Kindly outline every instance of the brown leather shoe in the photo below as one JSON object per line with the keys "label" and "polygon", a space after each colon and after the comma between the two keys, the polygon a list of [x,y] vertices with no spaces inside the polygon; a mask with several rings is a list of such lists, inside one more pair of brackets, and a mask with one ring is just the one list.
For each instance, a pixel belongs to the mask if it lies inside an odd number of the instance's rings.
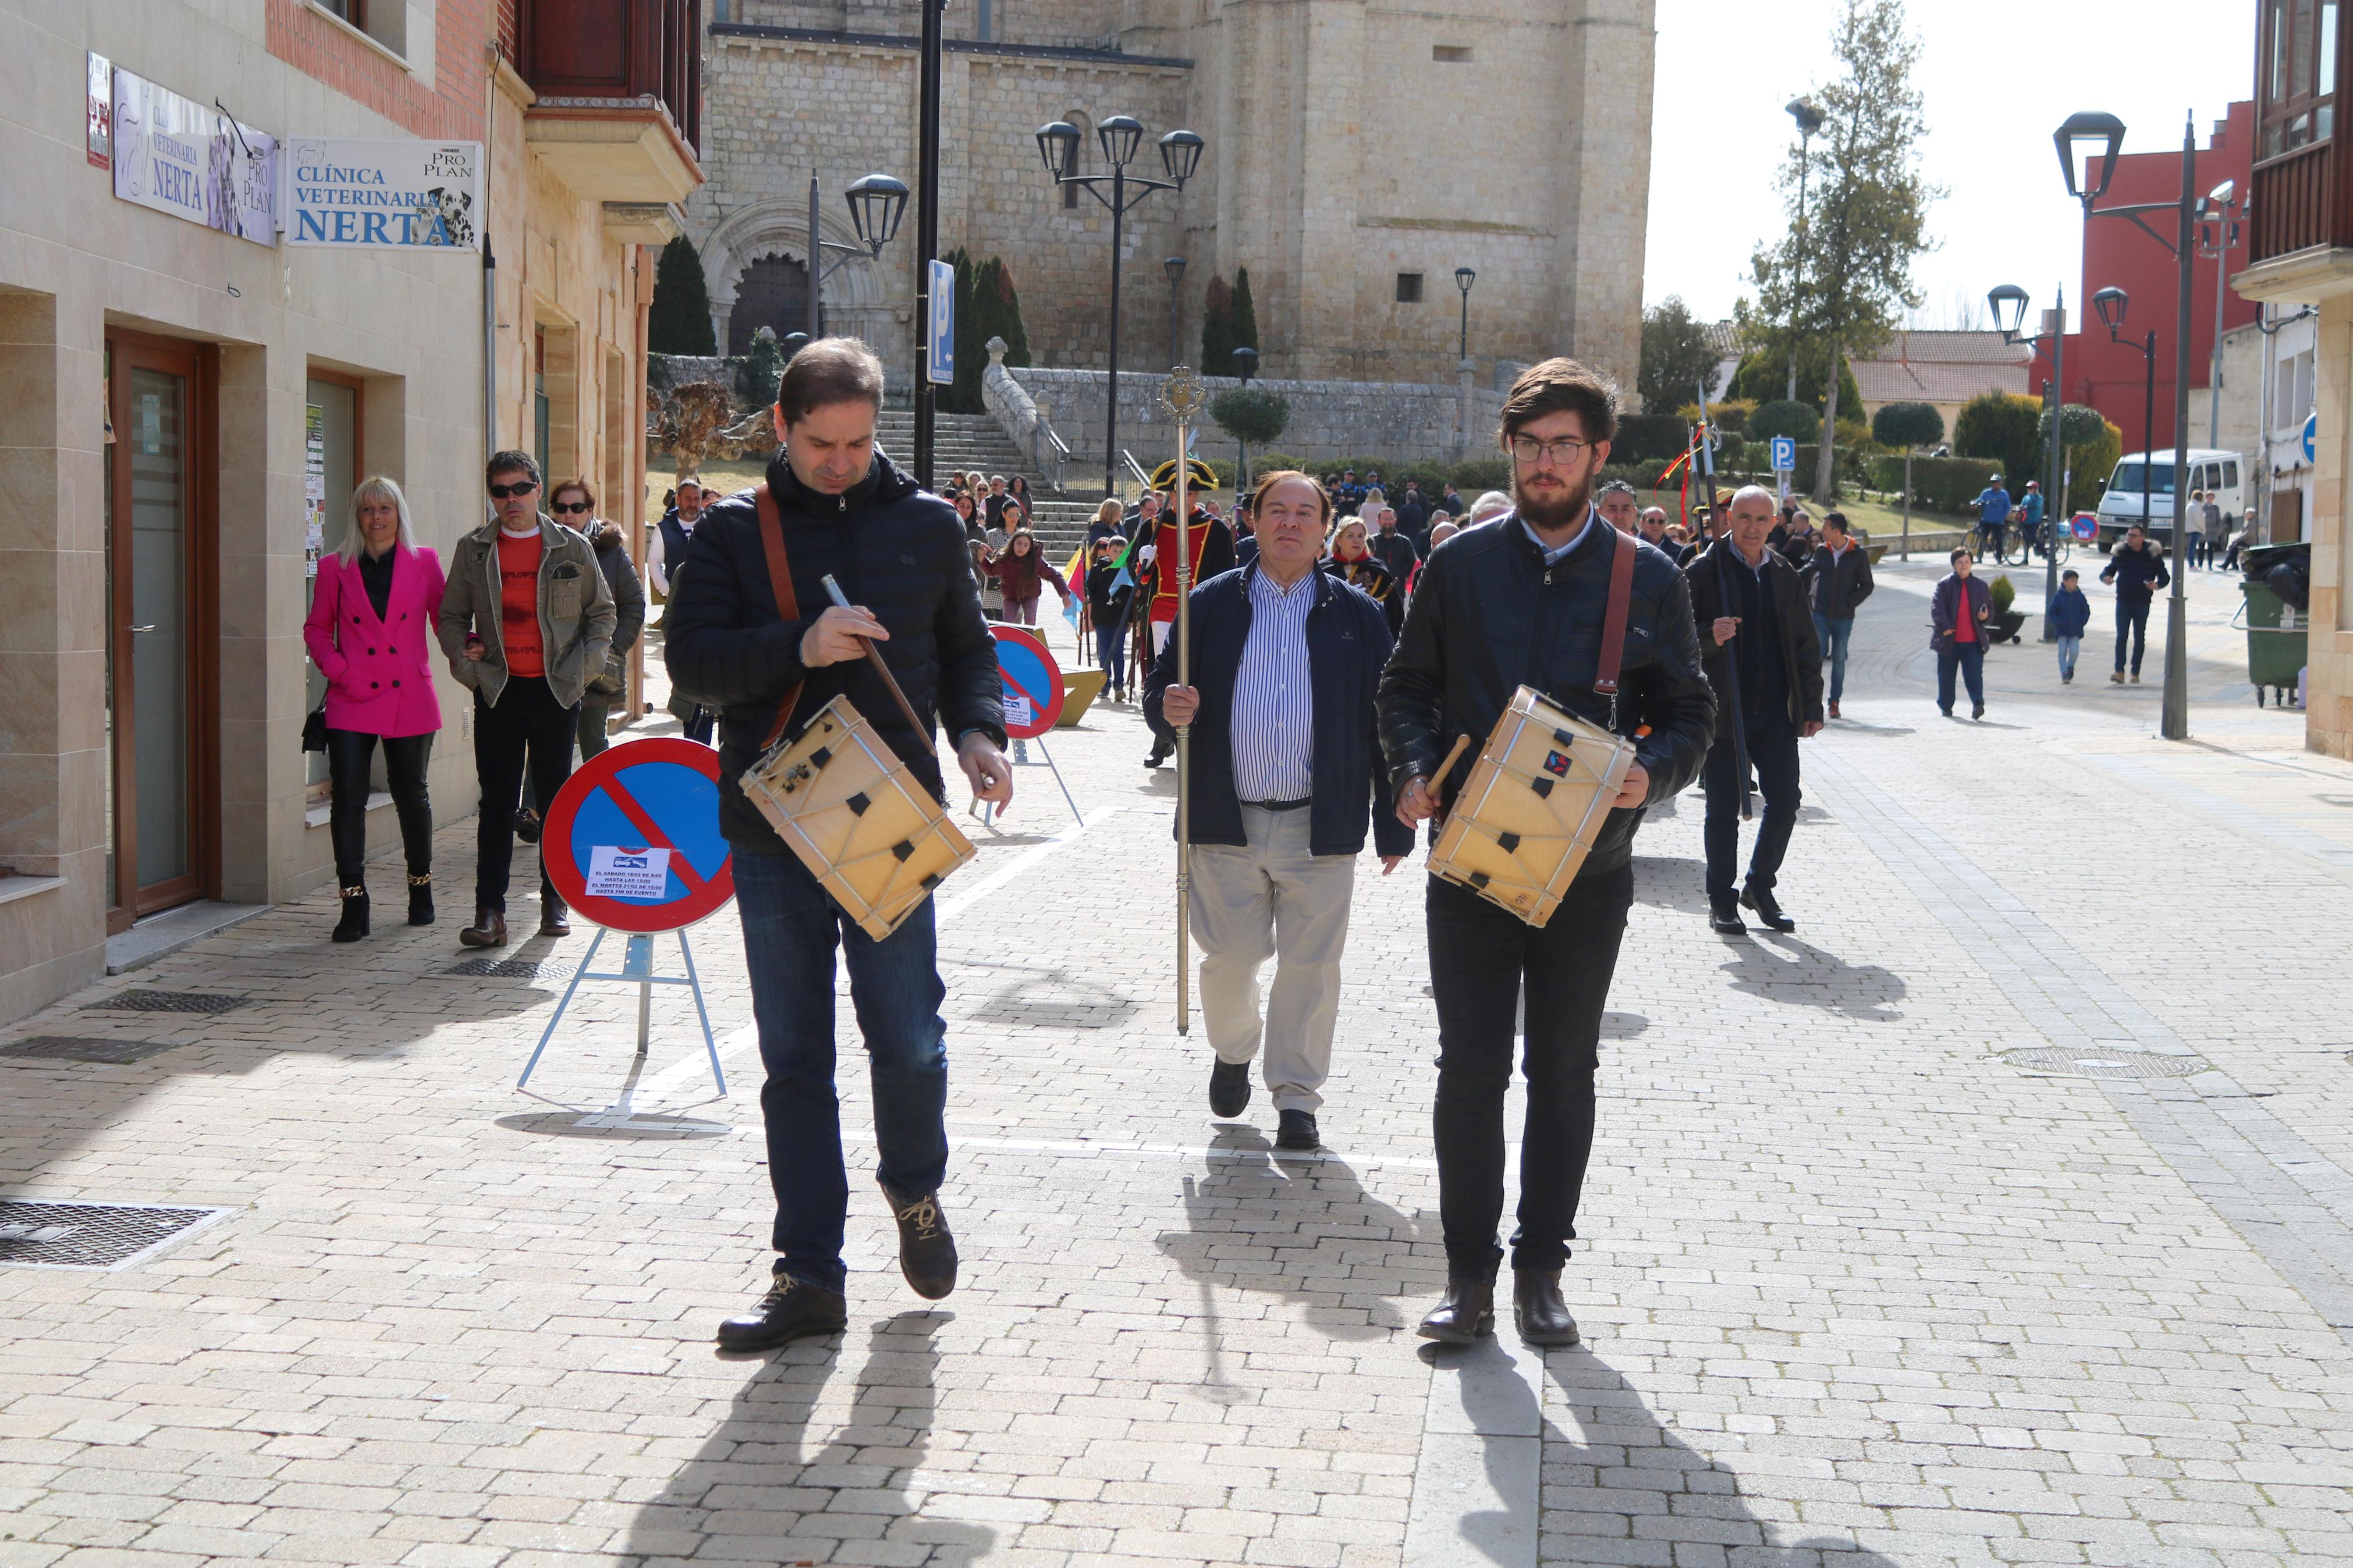
{"label": "brown leather shoe", "polygon": [[1422,1337],[1457,1344],[1469,1344],[1493,1331],[1493,1282],[1462,1277],[1450,1278],[1445,1295],[1440,1305],[1422,1319],[1416,1331]]}
{"label": "brown leather shoe", "polygon": [[1580,1343],[1580,1333],[1575,1320],[1567,1308],[1560,1289],[1561,1270],[1517,1269],[1515,1273],[1514,1309],[1519,1333],[1526,1343],[1540,1346],[1569,1346]]}
{"label": "brown leather shoe", "polygon": [[459,937],[461,945],[472,948],[487,948],[505,945],[507,939],[507,931],[502,912],[487,909],[479,909],[474,925],[460,930]]}
{"label": "brown leather shoe", "polygon": [[569,934],[571,930],[568,921],[568,908],[559,900],[543,900],[538,935],[551,937],[562,937]]}

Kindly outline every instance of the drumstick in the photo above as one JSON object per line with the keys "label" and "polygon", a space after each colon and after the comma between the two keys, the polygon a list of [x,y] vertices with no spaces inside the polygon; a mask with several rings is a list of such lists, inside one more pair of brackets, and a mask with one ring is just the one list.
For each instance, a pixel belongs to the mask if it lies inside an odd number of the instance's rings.
{"label": "drumstick", "polygon": [[1471,737],[1467,732],[1458,737],[1453,746],[1424,787],[1434,803],[1437,798],[1443,781],[1469,744]]}
{"label": "drumstick", "polygon": [[[867,657],[894,698],[913,731],[918,735],[928,736],[929,729],[917,714],[871,639],[860,637],[859,640]],[[836,605],[844,608],[854,608],[832,575],[825,574],[820,580]]]}

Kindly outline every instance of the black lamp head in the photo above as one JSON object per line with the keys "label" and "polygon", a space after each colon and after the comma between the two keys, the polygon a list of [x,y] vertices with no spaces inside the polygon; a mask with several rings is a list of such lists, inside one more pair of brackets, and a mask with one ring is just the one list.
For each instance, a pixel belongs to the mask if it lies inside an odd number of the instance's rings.
{"label": "black lamp head", "polygon": [[2005,284],[1991,289],[1987,298],[1995,326],[2006,342],[2015,342],[2020,334],[2029,300],[2027,293],[2017,286]]}
{"label": "black lamp head", "polygon": [[1101,121],[1097,129],[1098,139],[1107,163],[1115,168],[1124,168],[1132,162],[1144,133],[1144,126],[1131,115],[1113,115]]}
{"label": "black lamp head", "polygon": [[1163,265],[1165,274],[1173,288],[1178,283],[1187,265],[1187,259],[1181,256],[1170,256],[1165,259]]}
{"label": "black lamp head", "polygon": [[[2111,114],[2087,111],[2071,115],[2053,134],[2069,194],[2088,205],[2107,191],[2126,130],[2122,121]],[[2100,161],[2095,185],[2090,168],[2094,158]]]}
{"label": "black lamp head", "polygon": [[909,188],[902,183],[885,174],[872,173],[852,184],[844,194],[855,233],[874,255],[893,239],[910,199]]}
{"label": "black lamp head", "polygon": [[1259,357],[1258,351],[1246,345],[1232,350],[1231,356],[1240,379],[1246,383],[1255,372]]}
{"label": "black lamp head", "polygon": [[2121,288],[2110,286],[2095,291],[2092,302],[2100,321],[2108,328],[2113,341],[2117,337],[2126,320],[2128,308],[2128,293]]}
{"label": "black lamp head", "polygon": [[1057,121],[1042,127],[1035,134],[1042,159],[1050,174],[1058,180],[1075,173],[1081,133],[1075,126],[1066,121]]}
{"label": "black lamp head", "polygon": [[1171,181],[1181,187],[1195,174],[1205,147],[1205,141],[1200,135],[1187,129],[1178,129],[1165,135],[1157,142],[1165,173]]}
{"label": "black lamp head", "polygon": [[1809,139],[1820,131],[1826,119],[1822,110],[1810,100],[1801,97],[1785,105],[1785,111],[1790,114],[1796,121],[1802,139]]}
{"label": "black lamp head", "polygon": [[1467,266],[1462,266],[1454,269],[1453,275],[1459,289],[1466,297],[1476,279],[1476,270]]}

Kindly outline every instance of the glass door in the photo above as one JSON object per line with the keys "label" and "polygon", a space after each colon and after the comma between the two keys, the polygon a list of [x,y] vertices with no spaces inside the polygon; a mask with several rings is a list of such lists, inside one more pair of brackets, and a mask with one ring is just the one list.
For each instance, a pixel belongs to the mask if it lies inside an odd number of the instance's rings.
{"label": "glass door", "polygon": [[195,355],[119,340],[109,342],[109,384],[113,438],[106,474],[108,628],[107,731],[110,747],[109,859],[112,895],[109,929],[121,930],[137,916],[203,896],[210,842],[199,810],[205,679],[201,667],[204,561],[200,542],[200,389]]}

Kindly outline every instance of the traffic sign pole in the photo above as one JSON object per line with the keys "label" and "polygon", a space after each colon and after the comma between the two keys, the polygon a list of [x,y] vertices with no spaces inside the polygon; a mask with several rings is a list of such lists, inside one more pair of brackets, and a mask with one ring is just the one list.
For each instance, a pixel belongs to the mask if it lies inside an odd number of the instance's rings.
{"label": "traffic sign pole", "polygon": [[[1029,766],[1022,750],[1026,742],[1035,740],[1075,816],[1082,825],[1084,819],[1043,738],[1060,720],[1065,700],[1060,670],[1042,639],[1026,627],[997,624],[990,627],[996,640],[1005,695],[1005,731],[1015,747],[1014,764]],[[980,818],[985,826],[993,822],[993,814],[984,809]]]}

